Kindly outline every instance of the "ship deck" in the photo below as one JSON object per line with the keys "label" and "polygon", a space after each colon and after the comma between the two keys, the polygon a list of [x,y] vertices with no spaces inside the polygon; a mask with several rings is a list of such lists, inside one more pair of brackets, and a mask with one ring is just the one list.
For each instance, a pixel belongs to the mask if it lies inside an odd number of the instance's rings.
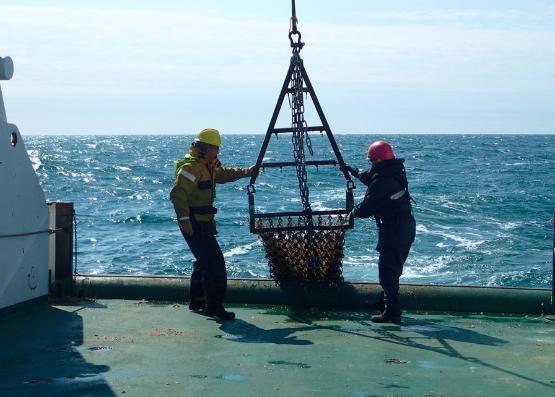
{"label": "ship deck", "polygon": [[236,321],[222,322],[189,311],[185,304],[124,300],[44,302],[5,315],[0,326],[0,395],[80,396],[345,396],[534,396],[555,394],[555,323],[547,317],[407,312],[401,326],[370,323],[368,312],[297,309],[286,306],[237,305],[231,306],[237,315]]}

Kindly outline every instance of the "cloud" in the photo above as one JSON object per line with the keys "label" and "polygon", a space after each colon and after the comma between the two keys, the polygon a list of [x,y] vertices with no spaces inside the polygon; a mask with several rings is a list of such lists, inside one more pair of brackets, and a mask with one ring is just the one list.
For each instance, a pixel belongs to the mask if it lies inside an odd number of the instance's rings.
{"label": "cloud", "polygon": [[516,9],[501,9],[493,11],[489,11],[476,9],[459,9],[437,8],[430,9],[399,11],[378,11],[366,13],[366,17],[371,20],[384,21],[388,23],[415,23],[462,23],[475,25],[478,24],[502,24],[513,27],[515,22],[520,26],[549,20],[549,15],[540,15],[526,10]]}
{"label": "cloud", "polygon": [[[84,95],[164,95],[194,93],[234,88],[251,89],[255,86],[280,84],[286,70],[290,53],[287,37],[287,22],[279,23],[260,18],[235,15],[232,19],[215,10],[183,9],[172,11],[84,8],[0,6],[0,23],[3,27],[2,50],[13,57],[16,65],[15,95],[75,96]],[[368,14],[369,18],[402,22],[393,24],[329,23],[306,23],[301,26],[306,46],[302,53],[308,70],[318,84],[338,85],[345,84],[362,87],[386,86],[446,90],[476,90],[505,89],[508,80],[512,89],[541,78],[538,68],[546,56],[551,60],[555,33],[555,28],[518,29],[501,26],[480,26],[462,23],[476,18],[534,20],[534,14],[516,10],[483,13],[471,10],[432,9],[406,12],[376,12]],[[430,25],[429,20],[441,21]]]}
{"label": "cloud", "polygon": [[[289,63],[291,52],[287,36],[288,20],[276,21],[269,1],[260,7],[265,14],[247,15],[235,10],[232,15],[223,9],[180,8],[160,10],[82,7],[73,2],[71,6],[0,6],[0,55],[10,55],[15,61],[15,75],[11,82],[2,82],[10,119],[17,120],[24,131],[115,131],[138,132],[197,130],[207,123],[226,126],[227,130],[254,131],[265,127]],[[538,131],[553,131],[553,114],[548,104],[553,103],[553,58],[555,38],[554,12],[510,9],[492,8],[485,12],[465,8],[427,9],[398,12],[393,11],[319,18],[317,23],[302,19],[301,29],[306,46],[302,52],[306,67],[328,117],[339,131],[482,131],[487,130],[528,131],[536,124]]]}
{"label": "cloud", "polygon": [[283,34],[283,27],[267,22],[255,20],[228,19],[210,11],[198,11],[194,14],[183,11],[177,12],[87,9],[74,9],[54,7],[10,7],[0,6],[0,23],[3,27],[3,51],[10,54],[16,61],[17,77],[25,75],[25,80],[31,85],[47,85],[55,92],[92,93],[107,92],[116,93],[124,89],[127,93],[150,91],[169,92],[182,90],[185,86],[203,86],[210,82],[241,81],[255,81],[261,77],[257,72],[260,67],[273,67],[265,60],[275,58],[285,46],[287,38]]}

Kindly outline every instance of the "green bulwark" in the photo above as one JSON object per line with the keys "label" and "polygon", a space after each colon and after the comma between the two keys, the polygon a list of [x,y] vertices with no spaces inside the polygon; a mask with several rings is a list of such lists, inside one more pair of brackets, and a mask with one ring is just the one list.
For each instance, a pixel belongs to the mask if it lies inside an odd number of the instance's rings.
{"label": "green bulwark", "polygon": [[[552,292],[546,289],[502,288],[463,286],[442,286],[403,284],[400,289],[403,310],[424,310],[458,312],[474,312],[516,314],[547,314],[554,313],[551,298]],[[363,308],[365,301],[377,301],[382,288],[376,283],[365,283],[291,282],[277,282],[266,279],[233,279],[228,282],[226,301],[232,303],[287,305],[309,307],[355,309]],[[180,301],[187,300],[189,295],[189,279],[185,277],[121,276],[76,276],[75,288],[79,296],[114,299],[142,299],[164,301]]]}
{"label": "green bulwark", "polygon": [[0,313],[0,396],[293,396],[555,396],[555,322],[551,314],[551,290],[403,285],[401,291],[405,311],[401,326],[372,323],[362,303],[379,297],[379,285],[366,283],[341,283],[277,284],[270,280],[229,280],[228,300],[237,317],[236,321],[222,322],[188,311],[187,302],[189,279],[180,277],[77,276],[74,288],[83,297],[49,302],[42,301]]}

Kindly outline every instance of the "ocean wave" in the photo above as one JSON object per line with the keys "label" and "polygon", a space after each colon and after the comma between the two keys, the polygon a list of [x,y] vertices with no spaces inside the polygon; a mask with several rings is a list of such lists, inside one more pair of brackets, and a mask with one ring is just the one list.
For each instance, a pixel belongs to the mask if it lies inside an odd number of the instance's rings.
{"label": "ocean wave", "polygon": [[406,279],[419,279],[434,276],[440,276],[453,274],[452,270],[448,270],[454,261],[454,256],[442,255],[438,257],[426,256],[410,256],[407,264],[404,268],[402,277]]}
{"label": "ocean wave", "polygon": [[138,192],[131,195],[127,196],[128,199],[133,200],[141,201],[146,200],[152,200],[152,198],[153,198],[151,194],[147,192]]}
{"label": "ocean wave", "polygon": [[449,198],[444,195],[441,195],[437,197],[437,202],[441,208],[443,208],[447,209],[451,211],[459,212],[463,214],[467,214],[469,211],[470,205],[459,201],[453,201]]}
{"label": "ocean wave", "polygon": [[[432,283],[549,287],[551,271],[551,219],[554,185],[549,176],[555,173],[555,136],[503,136],[502,140],[489,136],[419,136],[395,136],[396,149],[404,155],[412,193],[417,203],[414,208],[417,225],[416,239],[405,266],[404,281]],[[175,214],[168,196],[173,184],[173,160],[182,157],[184,150],[184,136],[127,136],[59,136],[29,137],[25,143],[47,200],[74,200],[79,224],[79,269],[80,273],[167,274],[187,274],[191,272],[193,258],[176,225]],[[255,238],[249,232],[246,194],[234,188],[246,185],[246,180],[218,186],[217,205],[218,239],[232,268],[229,274],[238,277],[268,276],[267,262],[263,247],[248,247]],[[378,253],[373,250],[378,235],[371,221],[356,222],[355,230],[347,232],[343,273],[346,280],[376,281],[378,277]],[[268,169],[257,180],[256,212],[271,212],[301,209],[296,172],[284,168],[283,172]],[[341,208],[344,203],[344,183],[337,169],[329,171],[322,167],[319,172],[309,172],[310,197],[315,209]],[[225,135],[225,149],[221,154],[223,164],[246,166],[252,163],[263,137]],[[345,157],[350,159],[368,144],[369,136],[337,135],[336,139]],[[275,141],[267,156],[276,160],[291,161],[291,140],[281,139]],[[320,150],[318,139],[314,139],[315,159],[329,158],[327,148]],[[356,181],[357,203],[363,198],[365,187]],[[353,166],[366,166],[360,158]],[[128,255],[118,257],[124,247]],[[473,149],[461,153],[461,146]]]}
{"label": "ocean wave", "polygon": [[254,247],[258,246],[262,246],[262,244],[259,240],[255,240],[257,241],[240,246],[235,247],[230,250],[222,254],[226,258],[230,258],[234,256],[248,254]]}
{"label": "ocean wave", "polygon": [[43,163],[41,162],[39,149],[38,150],[30,149],[32,150],[27,150],[28,155],[31,161],[33,168],[36,171],[40,169]]}
{"label": "ocean wave", "polygon": [[323,211],[330,210],[334,209],[334,208],[326,206],[320,201],[314,201],[316,202],[312,202],[311,205],[312,210],[317,211]]}
{"label": "ocean wave", "polygon": [[373,255],[354,255],[348,256],[343,259],[343,266],[367,266],[371,265],[377,267],[379,255],[377,254]]}
{"label": "ocean wave", "polygon": [[164,216],[145,214],[137,214],[137,215],[126,217],[122,219],[114,218],[113,216],[109,218],[109,221],[116,224],[136,223],[147,224],[154,224],[175,223],[175,218],[168,216]]}
{"label": "ocean wave", "polygon": [[542,270],[539,266],[533,266],[527,269],[515,270],[508,270],[491,275],[487,280],[486,286],[513,286],[515,287],[523,285],[537,285],[542,288],[549,288],[551,285],[551,274],[547,271]]}
{"label": "ocean wave", "polygon": [[[472,251],[489,240],[483,238],[480,234],[476,233],[467,232],[466,235],[452,233],[448,233],[443,230],[434,230],[428,229],[425,225],[421,224],[417,224],[416,229],[417,233],[432,235],[440,237],[446,240],[450,240],[456,242],[456,246],[459,246]],[[471,236],[480,238],[478,239],[472,239]],[[443,243],[444,247],[448,246],[444,241]]]}
{"label": "ocean wave", "polygon": [[512,222],[506,221],[508,222],[498,221],[489,222],[499,227],[501,230],[510,231],[522,226],[524,224],[521,222]]}

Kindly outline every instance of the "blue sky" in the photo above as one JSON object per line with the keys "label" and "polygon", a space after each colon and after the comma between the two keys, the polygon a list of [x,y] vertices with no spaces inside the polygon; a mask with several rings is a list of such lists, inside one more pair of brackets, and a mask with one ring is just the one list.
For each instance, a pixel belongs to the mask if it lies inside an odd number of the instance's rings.
{"label": "blue sky", "polygon": [[[227,133],[265,133],[289,62],[290,50],[287,36],[290,13],[290,0],[184,1],[60,1],[0,0],[0,56],[12,56],[16,68],[13,80],[1,83],[8,118],[25,134],[152,133],[167,134],[192,133],[209,125]],[[297,15],[305,46],[301,55],[334,133],[555,133],[555,1],[443,1],[297,0]],[[287,124],[288,108],[284,108],[280,124]]]}

